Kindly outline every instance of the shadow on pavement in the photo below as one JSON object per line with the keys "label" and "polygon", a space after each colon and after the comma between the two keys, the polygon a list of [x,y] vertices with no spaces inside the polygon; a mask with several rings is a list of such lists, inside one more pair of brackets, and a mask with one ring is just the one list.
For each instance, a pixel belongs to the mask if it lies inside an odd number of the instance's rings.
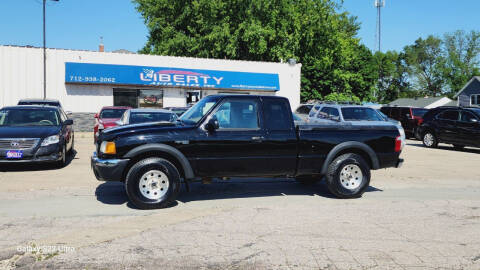
{"label": "shadow on pavement", "polygon": [[[58,167],[55,163],[3,163],[5,164],[0,164],[0,171],[3,172],[10,172],[31,171],[37,171],[54,170],[63,169]],[[67,154],[66,163],[65,167],[69,166],[71,162],[75,159],[79,159],[75,156],[77,156],[77,152],[78,151],[74,150],[71,154]]]}
{"label": "shadow on pavement", "polygon": [[[290,179],[255,179],[234,179],[226,181],[218,180],[209,185],[205,185],[198,182],[190,183],[190,192],[186,192],[184,184],[177,200],[185,203],[193,201],[241,198],[258,197],[281,196],[293,196],[297,195],[318,196],[327,198],[336,199],[328,190],[324,181],[311,185],[304,185]],[[103,203],[117,205],[123,204],[129,201],[122,182],[106,182],[99,185],[95,192],[97,200]],[[375,192],[384,190],[369,186],[365,192]],[[130,203],[126,203],[129,208],[136,208]]]}
{"label": "shadow on pavement", "polygon": [[[458,150],[453,147],[453,145],[445,144],[441,144],[439,145],[438,145],[437,149],[447,150],[449,151],[462,152],[471,153],[480,154],[480,149],[472,148],[465,148]],[[421,147],[427,149],[421,142],[408,142],[407,144],[408,146]]]}

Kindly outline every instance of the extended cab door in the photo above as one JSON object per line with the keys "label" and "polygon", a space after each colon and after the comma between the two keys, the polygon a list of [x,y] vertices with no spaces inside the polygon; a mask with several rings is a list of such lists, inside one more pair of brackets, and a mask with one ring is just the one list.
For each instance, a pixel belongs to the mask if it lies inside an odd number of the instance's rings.
{"label": "extended cab door", "polygon": [[276,175],[294,175],[296,170],[297,150],[297,137],[294,123],[288,100],[282,98],[270,97],[262,97],[263,105],[263,110],[265,133],[265,137],[261,148],[265,150],[264,155],[265,161],[263,162],[264,168],[262,174],[275,176]]}
{"label": "extended cab door", "polygon": [[261,175],[265,170],[265,160],[264,156],[266,151],[262,146],[265,135],[262,125],[261,104],[258,97],[233,97],[229,98],[225,98],[212,112],[206,120],[204,124],[208,122],[214,116],[218,122],[218,128],[210,132],[205,131],[205,136],[196,143],[196,174],[199,176],[212,177]]}

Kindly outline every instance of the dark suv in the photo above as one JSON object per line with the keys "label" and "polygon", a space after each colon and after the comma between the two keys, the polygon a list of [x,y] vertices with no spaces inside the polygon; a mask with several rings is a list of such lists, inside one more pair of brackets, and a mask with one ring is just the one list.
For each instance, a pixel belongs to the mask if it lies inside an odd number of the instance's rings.
{"label": "dark suv", "polygon": [[394,119],[401,122],[401,124],[405,131],[407,137],[416,137],[420,140],[420,136],[417,132],[419,126],[423,123],[423,117],[428,110],[424,108],[406,107],[396,107],[398,106],[392,107],[387,106],[379,109],[386,115],[390,118]]}
{"label": "dark suv", "polygon": [[480,108],[460,107],[440,107],[431,110],[425,114],[423,123],[419,128],[419,133],[425,146],[430,148],[437,147],[438,143],[443,143],[452,144],[456,149],[460,149],[466,146],[480,147]]}

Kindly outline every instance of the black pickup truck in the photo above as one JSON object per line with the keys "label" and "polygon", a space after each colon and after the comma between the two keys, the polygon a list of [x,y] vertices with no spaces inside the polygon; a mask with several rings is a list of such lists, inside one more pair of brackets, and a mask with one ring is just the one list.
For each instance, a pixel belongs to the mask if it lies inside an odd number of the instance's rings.
{"label": "black pickup truck", "polygon": [[290,105],[286,98],[272,96],[232,95],[214,95],[205,97],[180,117],[177,122],[161,122],[123,126],[105,130],[99,137],[91,162],[92,168],[97,179],[103,181],[123,181],[129,198],[134,205],[142,209],[162,208],[171,204],[177,197],[182,179],[187,185],[191,180],[236,177],[291,177],[303,182],[314,182],[325,176],[328,188],[338,198],[349,198],[360,197],[369,185],[370,179],[370,170],[391,167],[399,167],[403,161],[399,157],[404,144],[404,138],[397,126],[388,122],[383,125],[368,126],[336,125],[294,125]]}

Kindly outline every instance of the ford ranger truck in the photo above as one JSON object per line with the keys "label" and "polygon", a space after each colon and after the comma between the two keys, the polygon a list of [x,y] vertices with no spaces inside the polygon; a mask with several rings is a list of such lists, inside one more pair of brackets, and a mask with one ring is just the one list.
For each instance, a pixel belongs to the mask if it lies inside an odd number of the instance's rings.
{"label": "ford ranger truck", "polygon": [[303,125],[295,126],[289,102],[286,98],[273,96],[231,95],[212,95],[204,98],[187,111],[175,122],[160,122],[129,125],[107,129],[99,136],[94,154],[91,159],[91,165],[96,178],[101,181],[120,181],[124,183],[129,200],[140,209],[164,208],[170,205],[176,200],[182,180],[187,186],[192,180],[235,177],[285,177],[294,178],[301,182],[314,182],[324,178],[330,192],[338,198],[360,198],[370,184],[370,170],[393,167],[400,167],[404,160],[399,157],[405,142],[401,128],[394,124],[387,122],[381,125]]}

